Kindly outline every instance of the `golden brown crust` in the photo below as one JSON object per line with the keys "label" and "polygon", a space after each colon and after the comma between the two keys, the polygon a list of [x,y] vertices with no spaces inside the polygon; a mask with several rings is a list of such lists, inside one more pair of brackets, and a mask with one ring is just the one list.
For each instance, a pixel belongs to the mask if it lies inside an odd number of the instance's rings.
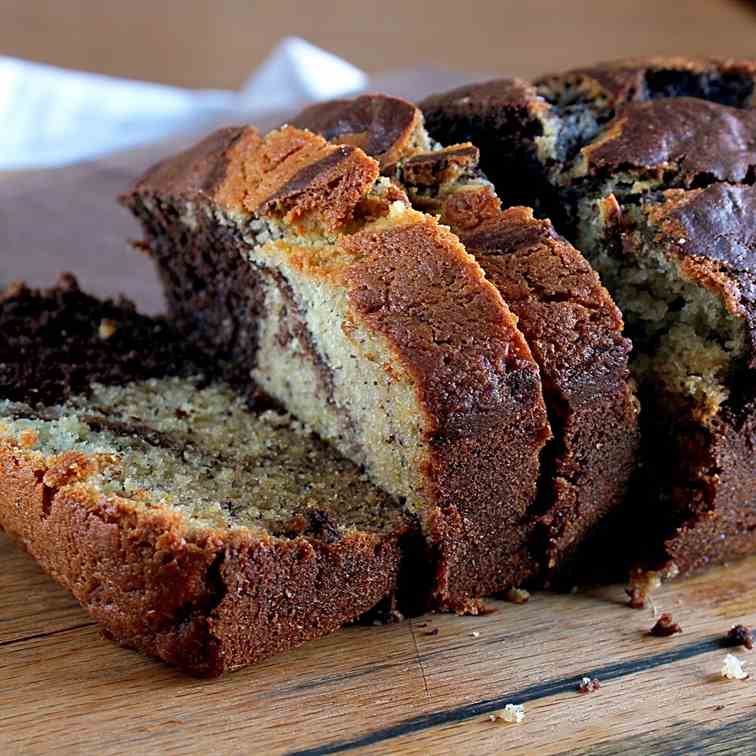
{"label": "golden brown crust", "polygon": [[282,219],[289,223],[295,223],[307,216],[316,218],[328,229],[340,228],[351,220],[361,199],[367,195],[379,174],[378,164],[357,148],[331,145],[321,138],[306,131],[286,127],[262,137],[253,129],[247,129],[227,153],[228,166],[225,177],[215,190],[212,200],[227,210],[261,214]]}
{"label": "golden brown crust", "polygon": [[289,123],[294,126],[320,134],[331,142],[359,147],[379,161],[382,168],[401,159],[412,152],[421,123],[421,114],[415,106],[403,99],[384,95],[364,95],[351,100],[333,100],[313,105],[305,109]]}
{"label": "golden brown crust", "polygon": [[[220,130],[175,158],[163,161],[146,173],[135,185],[133,192],[137,194],[192,198],[201,197],[231,212],[243,215],[257,213],[295,223],[309,219],[315,224],[331,230],[344,226],[352,219],[361,200],[366,197],[379,174],[378,164],[357,148],[332,145],[312,133],[291,127],[285,127],[262,137],[256,129],[247,127]],[[122,202],[129,204],[129,195],[124,195]]]}
{"label": "golden brown crust", "polygon": [[[0,526],[22,544],[58,582],[70,590],[113,640],[161,659],[194,674],[210,676],[241,667],[323,635],[358,617],[395,589],[399,562],[398,532],[384,537],[355,532],[334,543],[304,538],[288,540],[270,538],[244,530],[192,530],[180,514],[101,493],[85,479],[100,463],[94,459],[45,460],[43,456],[6,441],[0,444]],[[78,460],[77,482],[58,473]]]}
{"label": "golden brown crust", "polygon": [[469,185],[449,194],[444,201],[440,213],[441,221],[461,234],[465,231],[473,229],[489,219],[496,217],[501,208],[501,202],[498,196],[491,187],[480,185]]}

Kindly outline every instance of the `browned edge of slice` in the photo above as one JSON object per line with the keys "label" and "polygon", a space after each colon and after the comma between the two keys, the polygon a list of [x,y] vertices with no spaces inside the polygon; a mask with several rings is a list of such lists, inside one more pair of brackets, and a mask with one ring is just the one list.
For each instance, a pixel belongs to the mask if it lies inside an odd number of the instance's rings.
{"label": "browned edge of slice", "polygon": [[139,506],[127,500],[105,494],[87,484],[87,478],[97,467],[99,460],[79,453],[46,459],[4,439],[0,445],[0,526],[28,550],[47,572],[70,591],[112,640],[163,660],[195,675],[212,676],[241,667],[327,634],[367,611],[395,589],[399,560],[397,538],[354,533],[333,544],[305,538],[290,540],[254,537],[249,531],[192,530],[179,513]]}
{"label": "browned edge of slice", "polygon": [[570,559],[588,560],[590,555],[577,553],[604,517],[613,514],[624,503],[628,485],[634,471],[639,440],[638,407],[628,369],[629,341],[622,336],[622,317],[593,270],[576,249],[557,234],[549,222],[535,219],[530,208],[509,208],[460,236],[466,247],[477,258],[516,315],[540,367],[551,425],[555,434],[543,460],[540,499],[535,511],[544,532],[546,577],[568,572]]}

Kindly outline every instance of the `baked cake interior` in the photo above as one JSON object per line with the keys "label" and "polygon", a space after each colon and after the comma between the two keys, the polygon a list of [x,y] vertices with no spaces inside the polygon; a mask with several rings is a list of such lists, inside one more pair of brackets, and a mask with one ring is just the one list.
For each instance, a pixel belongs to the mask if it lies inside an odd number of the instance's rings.
{"label": "baked cake interior", "polygon": [[[417,416],[412,385],[400,378],[398,365],[393,375],[383,368],[397,363],[385,345],[355,324],[345,341],[342,323],[347,327],[348,304],[342,288],[333,285],[333,275],[356,259],[339,241],[340,235],[326,233],[321,229],[297,231],[289,225],[258,217],[223,217],[218,227],[212,208],[189,202],[182,205],[162,207],[163,218],[179,213],[182,223],[167,222],[158,238],[165,240],[158,249],[162,275],[171,279],[169,288],[178,318],[196,316],[191,304],[210,274],[201,249],[204,241],[212,248],[225,250],[222,256],[238,270],[231,280],[239,284],[225,301],[237,309],[232,313],[222,312],[211,325],[202,346],[218,358],[253,366],[251,373],[258,386],[311,425],[320,437],[332,443],[357,464],[366,466],[373,482],[414,508],[419,505],[418,494],[422,485],[413,472],[420,469],[422,419]],[[196,255],[186,251],[184,227],[193,222],[207,229],[207,237],[197,237]],[[386,222],[399,224],[415,220],[404,205],[395,203]],[[220,350],[214,336],[230,324],[227,353]],[[387,179],[379,179],[373,191],[374,198],[389,184]],[[370,220],[357,217],[349,229],[355,232]],[[246,338],[238,331],[246,321],[253,332]],[[354,360],[353,350],[370,355],[369,360]],[[231,240],[219,237],[218,228],[231,235]],[[248,350],[247,359],[240,359],[239,350]],[[379,229],[382,223],[376,220],[370,228]],[[388,437],[395,441],[388,446],[382,442]],[[326,375],[322,365],[334,366]],[[242,254],[233,245],[238,241]]]}
{"label": "baked cake interior", "polygon": [[380,532],[398,515],[398,506],[387,496],[368,483],[360,470],[317,439],[305,426],[273,408],[253,414],[243,400],[224,384],[198,385],[198,379],[172,377],[118,386],[95,385],[89,395],[72,397],[64,404],[38,411],[20,403],[0,402],[0,434],[22,439],[24,447],[51,456],[73,451],[97,456],[97,472],[86,481],[105,494],[115,494],[141,506],[166,508],[183,513],[194,527],[263,529],[276,536],[294,536],[326,530],[331,538],[353,530]]}
{"label": "baked cake interior", "polygon": [[9,336],[0,351],[0,437],[46,456],[78,452],[97,456],[96,472],[86,480],[104,493],[122,496],[138,507],[165,507],[181,512],[195,528],[258,528],[281,537],[305,535],[330,538],[354,530],[380,532],[398,525],[400,504],[369,483],[361,470],[317,438],[308,428],[263,399],[251,403],[223,381],[198,373],[200,360],[163,319],[140,316],[128,302],[102,302],[80,291],[73,276],[64,276],[57,288],[44,293],[14,286],[0,300],[0,325]]}
{"label": "baked cake interior", "polygon": [[671,256],[657,238],[657,229],[650,225],[639,205],[626,207],[625,239],[618,242],[607,237],[600,213],[595,213],[582,224],[584,249],[623,313],[627,333],[634,345],[631,367],[641,387],[653,386],[654,403],[662,406],[667,403],[670,417],[683,410],[690,410],[701,420],[715,414],[727,398],[741,368],[745,368],[746,348],[746,323],[730,312],[720,296],[686,276],[680,261]]}

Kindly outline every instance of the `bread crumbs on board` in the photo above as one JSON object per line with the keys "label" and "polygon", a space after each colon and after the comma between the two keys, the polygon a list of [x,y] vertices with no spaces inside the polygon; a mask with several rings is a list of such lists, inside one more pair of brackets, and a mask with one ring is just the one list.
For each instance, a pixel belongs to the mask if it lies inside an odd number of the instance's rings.
{"label": "bread crumbs on board", "polygon": [[729,631],[726,637],[727,646],[728,645],[736,646],[741,645],[748,650],[753,650],[753,639],[751,630],[747,627],[741,624],[733,626]]}
{"label": "bread crumbs on board", "polygon": [[601,686],[600,681],[596,678],[592,678],[584,675],[578,685],[578,692],[582,694],[588,694],[597,691]]}
{"label": "bread crumbs on board", "polygon": [[506,704],[502,711],[489,715],[489,721],[494,722],[503,722],[513,724],[521,724],[525,718],[524,706],[520,704]]}
{"label": "bread crumbs on board", "polygon": [[720,673],[722,678],[733,680],[746,680],[750,675],[744,671],[742,661],[732,654],[728,654],[724,657]]}

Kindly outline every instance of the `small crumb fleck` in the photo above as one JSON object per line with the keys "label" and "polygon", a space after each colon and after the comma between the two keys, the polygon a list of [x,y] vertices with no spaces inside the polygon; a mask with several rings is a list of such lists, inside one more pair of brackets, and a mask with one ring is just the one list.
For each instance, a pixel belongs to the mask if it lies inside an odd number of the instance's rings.
{"label": "small crumb fleck", "polygon": [[626,592],[629,598],[628,604],[631,608],[642,609],[646,607],[646,601],[650,601],[650,594],[661,586],[661,578],[658,572],[654,571],[645,571],[639,570],[632,573]]}
{"label": "small crumb fleck", "polygon": [[432,628],[434,629],[428,631],[424,633],[424,635],[429,636],[436,636],[440,633],[438,628]]}
{"label": "small crumb fleck", "polygon": [[722,711],[725,707],[724,705],[720,704],[718,704],[713,707],[715,711]]}
{"label": "small crumb fleck", "polygon": [[737,680],[743,680],[748,678],[749,676],[743,668],[743,663],[735,656],[731,654],[727,654],[724,658],[720,672],[721,676],[726,679]]}
{"label": "small crumb fleck", "polygon": [[678,623],[674,621],[671,614],[667,612],[662,613],[657,621],[650,630],[649,634],[656,637],[668,637],[678,633],[682,633],[682,628]]}
{"label": "small crumb fleck", "polygon": [[685,244],[687,240],[685,240],[687,239],[682,237],[678,239],[678,243],[681,244]]}
{"label": "small crumb fleck", "polygon": [[489,721],[494,722],[502,722],[519,724],[523,722],[525,718],[524,706],[517,704],[506,704],[503,710],[489,716]]}
{"label": "small crumb fleck", "polygon": [[510,588],[505,595],[506,600],[512,603],[519,604],[527,603],[530,597],[530,594],[527,590],[519,588]]}
{"label": "small crumb fleck", "polygon": [[749,650],[753,650],[753,640],[751,630],[747,627],[741,624],[739,624],[732,627],[729,631],[726,637],[727,645],[738,646],[736,645],[741,645]]}
{"label": "small crumb fleck", "polygon": [[99,324],[98,333],[100,339],[106,340],[112,337],[117,332],[117,322],[111,319],[102,319]]}
{"label": "small crumb fleck", "polygon": [[470,636],[473,638],[477,638],[480,636],[480,632],[476,631],[474,631],[470,633]]}
{"label": "small crumb fleck", "polygon": [[582,694],[586,694],[594,692],[600,688],[600,681],[596,678],[592,678],[585,676],[583,676],[578,686],[578,691]]}

